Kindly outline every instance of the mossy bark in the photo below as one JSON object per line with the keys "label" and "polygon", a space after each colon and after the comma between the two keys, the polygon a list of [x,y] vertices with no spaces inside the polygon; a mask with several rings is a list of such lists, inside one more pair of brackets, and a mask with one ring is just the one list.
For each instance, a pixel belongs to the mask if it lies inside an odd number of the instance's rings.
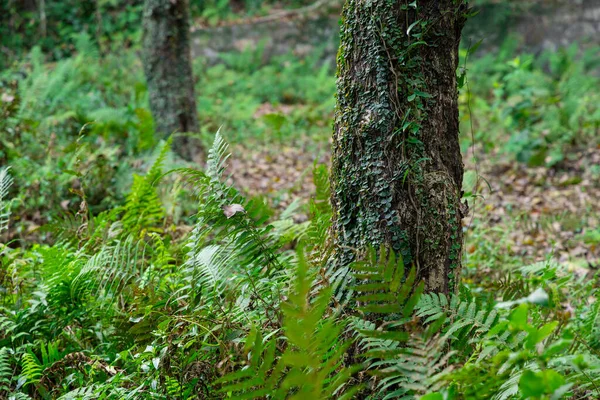
{"label": "mossy bark", "polygon": [[343,266],[352,260],[357,253],[369,246],[387,245],[403,255],[406,264],[415,264],[429,291],[449,292],[456,288],[461,265],[462,235],[461,220],[465,211],[460,201],[463,166],[459,144],[458,94],[457,85],[458,48],[467,8],[462,0],[431,0],[403,1],[379,0],[348,0],[344,6],[338,62],[337,101],[333,142],[332,185],[333,226],[336,261]]}
{"label": "mossy bark", "polygon": [[[143,15],[143,58],[144,70],[146,77],[151,111],[153,115],[157,134],[165,137],[175,133],[198,132],[199,128],[194,88],[194,81],[191,62],[189,10],[188,0],[145,0]],[[175,136],[173,143],[174,151],[186,159],[196,158],[201,149],[192,147],[189,137]]]}

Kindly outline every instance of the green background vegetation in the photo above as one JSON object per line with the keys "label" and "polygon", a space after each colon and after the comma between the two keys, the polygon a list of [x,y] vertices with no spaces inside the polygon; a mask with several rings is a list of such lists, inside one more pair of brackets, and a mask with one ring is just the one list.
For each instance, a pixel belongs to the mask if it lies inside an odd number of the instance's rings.
{"label": "green background vegetation", "polygon": [[[261,48],[222,54],[218,64],[194,59],[201,142],[211,149],[206,170],[173,157],[167,144],[155,137],[137,45],[140,35],[141,1],[64,1],[46,1],[47,30],[42,37],[36,8],[26,3],[2,2],[0,40],[4,68],[0,74],[0,168],[0,198],[0,398],[214,398],[270,393],[274,397],[320,398],[341,397],[454,399],[463,398],[595,398],[600,396],[600,328],[595,257],[560,259],[551,251],[528,251],[537,237],[551,243],[553,229],[570,232],[565,247],[585,246],[592,254],[600,242],[596,204],[563,214],[551,213],[535,219],[513,203],[499,221],[487,185],[518,191],[520,174],[538,175],[527,182],[546,193],[555,189],[550,176],[561,176],[561,190],[597,191],[600,169],[588,156],[598,149],[600,122],[600,51],[573,46],[533,55],[522,49],[519,37],[508,36],[497,49],[476,52],[467,59],[468,43],[460,52],[466,80],[460,93],[461,143],[466,164],[465,196],[474,209],[466,235],[465,276],[459,293],[446,297],[412,291],[410,267],[386,252],[350,266],[359,283],[353,288],[330,285],[323,262],[328,250],[329,193],[327,167],[312,162],[329,152],[335,88],[334,66],[324,61],[320,48],[303,58],[291,54],[265,59]],[[226,141],[232,143],[233,157],[252,167],[292,147],[314,156],[301,166],[315,186],[282,208],[280,200],[298,193],[265,193],[228,177]],[[281,5],[253,0],[234,2],[218,1],[190,2],[197,24],[213,25],[264,14]],[[355,296],[362,296],[360,309],[349,315],[341,308]],[[391,322],[387,328],[375,330],[373,312],[378,312]],[[222,209],[240,203],[246,211],[227,219]],[[483,174],[495,165],[511,170],[503,175]],[[376,292],[394,297],[382,310]],[[379,279],[383,285],[374,289],[360,283]],[[297,8],[308,3],[296,0],[284,6]],[[289,173],[273,164],[275,176]],[[517,240],[509,234],[514,231],[527,232]],[[500,25],[508,18],[497,13]]]}

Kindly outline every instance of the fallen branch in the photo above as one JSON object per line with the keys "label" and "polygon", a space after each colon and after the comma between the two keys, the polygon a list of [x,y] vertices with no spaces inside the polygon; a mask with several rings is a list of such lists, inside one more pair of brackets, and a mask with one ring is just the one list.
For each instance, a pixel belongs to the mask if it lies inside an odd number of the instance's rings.
{"label": "fallen branch", "polygon": [[[267,23],[287,18],[291,19],[300,17],[310,13],[328,5],[341,4],[340,0],[319,0],[311,4],[303,7],[281,11],[260,17],[245,19],[218,24],[217,26],[226,26],[245,25]],[[203,26],[199,28],[207,28],[209,27]],[[195,31],[194,27],[191,31]]]}

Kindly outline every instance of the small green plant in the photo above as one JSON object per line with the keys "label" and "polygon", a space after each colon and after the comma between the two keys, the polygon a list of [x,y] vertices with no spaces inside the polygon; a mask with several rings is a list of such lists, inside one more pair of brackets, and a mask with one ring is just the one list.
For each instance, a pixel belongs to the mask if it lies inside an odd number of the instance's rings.
{"label": "small green plant", "polygon": [[473,125],[475,140],[489,150],[495,149],[531,166],[555,166],[569,157],[569,150],[597,145],[597,132],[600,125],[600,115],[594,110],[594,104],[598,101],[596,92],[588,89],[598,85],[598,79],[592,72],[598,62],[597,49],[587,50],[581,57],[579,47],[575,44],[555,52],[545,52],[539,56],[528,54],[516,54],[517,42],[515,38],[508,38],[498,52],[488,54],[471,62],[469,68],[470,90],[462,93],[463,132],[471,132],[471,121]]}

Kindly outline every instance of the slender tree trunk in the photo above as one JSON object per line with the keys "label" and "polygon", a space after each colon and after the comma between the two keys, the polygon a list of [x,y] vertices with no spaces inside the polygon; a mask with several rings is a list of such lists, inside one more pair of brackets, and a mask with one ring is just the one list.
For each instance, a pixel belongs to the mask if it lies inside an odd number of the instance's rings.
{"label": "slender tree trunk", "polygon": [[38,1],[38,5],[40,20],[40,29],[39,27],[41,37],[44,38],[47,36],[47,24],[46,11],[45,0],[40,0]]}
{"label": "slender tree trunk", "polygon": [[336,261],[342,266],[351,261],[358,252],[369,246],[387,245],[403,255],[406,264],[413,263],[430,291],[448,292],[456,289],[461,265],[462,235],[461,220],[467,208],[460,202],[463,167],[458,138],[459,130],[456,71],[458,62],[458,46],[467,8],[463,0],[347,0],[344,8],[338,62],[337,101],[333,142],[332,185],[333,226]]}
{"label": "slender tree trunk", "polygon": [[[143,16],[143,59],[145,75],[147,80],[151,111],[155,122],[156,132],[164,137],[177,132],[182,133],[199,131],[194,88],[194,82],[191,61],[189,23],[189,7],[188,0],[145,0]],[[175,136],[174,141],[174,150],[184,158],[193,159],[201,149],[192,149],[189,137]]]}

